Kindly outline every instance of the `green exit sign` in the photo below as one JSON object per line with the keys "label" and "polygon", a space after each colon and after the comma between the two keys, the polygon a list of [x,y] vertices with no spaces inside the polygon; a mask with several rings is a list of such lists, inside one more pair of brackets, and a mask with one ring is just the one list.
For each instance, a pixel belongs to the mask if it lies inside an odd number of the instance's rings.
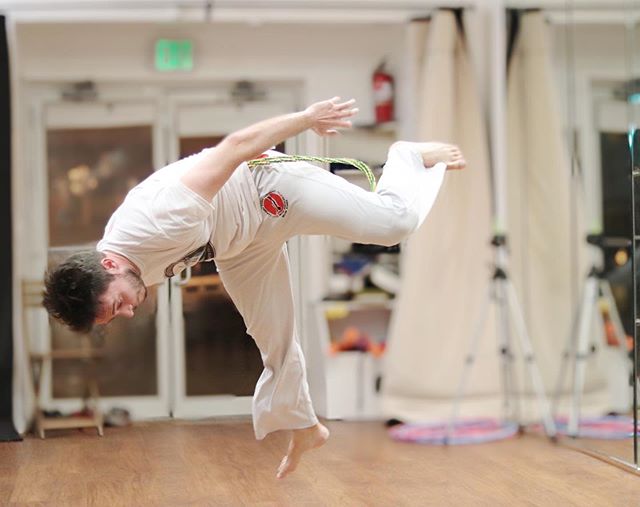
{"label": "green exit sign", "polygon": [[155,45],[155,68],[159,71],[188,71],[193,69],[193,44],[191,40],[158,39]]}

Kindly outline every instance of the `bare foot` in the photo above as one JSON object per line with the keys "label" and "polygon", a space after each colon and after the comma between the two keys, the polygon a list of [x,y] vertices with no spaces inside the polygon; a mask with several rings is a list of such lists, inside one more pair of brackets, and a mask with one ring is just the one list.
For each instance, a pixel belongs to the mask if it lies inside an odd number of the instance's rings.
{"label": "bare foot", "polygon": [[461,151],[457,146],[449,144],[433,142],[434,143],[418,143],[423,159],[425,167],[431,167],[439,162],[443,162],[447,164],[447,170],[454,170],[466,168],[466,162]]}
{"label": "bare foot", "polygon": [[312,427],[292,431],[292,435],[287,454],[282,460],[277,473],[277,478],[280,480],[295,470],[303,453],[312,449],[320,447],[326,442],[329,437],[329,430],[323,425],[319,423]]}

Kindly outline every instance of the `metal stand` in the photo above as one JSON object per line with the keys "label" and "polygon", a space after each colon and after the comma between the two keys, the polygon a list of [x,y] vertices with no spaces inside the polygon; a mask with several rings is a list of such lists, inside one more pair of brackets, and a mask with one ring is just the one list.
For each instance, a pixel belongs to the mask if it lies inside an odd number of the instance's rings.
{"label": "metal stand", "polygon": [[513,371],[514,361],[510,323],[512,319],[523,357],[532,382],[546,434],[554,441],[556,437],[556,428],[545,392],[540,372],[537,365],[515,289],[504,268],[506,255],[505,251],[506,239],[505,235],[495,235],[490,243],[495,247],[495,256],[494,271],[489,283],[488,292],[474,329],[468,354],[454,401],[451,417],[444,443],[450,441],[458,414],[460,404],[464,396],[465,389],[477,352],[478,346],[485,324],[490,302],[495,302],[498,320],[498,336],[502,366],[503,409],[505,419],[517,421],[521,431],[524,427],[519,412],[519,403],[515,402],[518,392]]}
{"label": "metal stand", "polygon": [[[585,380],[587,359],[597,351],[596,343],[590,343],[592,324],[595,316],[598,320],[600,329],[604,329],[605,318],[599,306],[603,302],[609,314],[621,352],[626,355],[625,334],[621,319],[608,281],[605,277],[602,269],[592,265],[585,283],[572,330],[565,348],[554,394],[553,413],[556,414],[568,367],[571,366],[573,377],[571,392],[571,406],[567,429],[567,434],[572,437],[578,437],[580,409]],[[589,244],[600,247],[625,248],[629,247],[629,240],[608,239],[598,235],[589,235],[586,240]]]}

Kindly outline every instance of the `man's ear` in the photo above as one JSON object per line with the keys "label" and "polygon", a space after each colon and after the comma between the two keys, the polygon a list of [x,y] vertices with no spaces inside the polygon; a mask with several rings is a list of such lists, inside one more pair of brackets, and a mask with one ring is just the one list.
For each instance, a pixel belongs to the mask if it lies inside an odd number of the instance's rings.
{"label": "man's ear", "polygon": [[101,265],[108,271],[117,270],[119,266],[118,265],[117,261],[113,259],[108,257],[104,257],[101,261]]}

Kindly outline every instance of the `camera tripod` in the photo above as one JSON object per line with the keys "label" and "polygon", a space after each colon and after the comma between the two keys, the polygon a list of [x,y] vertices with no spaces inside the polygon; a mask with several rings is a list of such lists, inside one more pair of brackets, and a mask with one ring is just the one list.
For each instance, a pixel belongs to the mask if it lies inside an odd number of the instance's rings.
{"label": "camera tripod", "polygon": [[453,403],[452,413],[445,437],[445,443],[450,441],[470,373],[475,360],[480,339],[485,325],[490,303],[495,302],[498,320],[497,331],[502,370],[503,409],[505,420],[514,420],[522,431],[524,427],[520,417],[519,404],[516,399],[517,393],[514,371],[514,356],[512,350],[511,324],[512,320],[527,369],[529,373],[546,434],[554,441],[556,437],[556,428],[545,392],[540,372],[537,365],[515,289],[504,267],[506,255],[506,235],[494,235],[491,241],[495,253],[494,258],[493,273],[490,279],[487,295],[476,322],[470,343],[470,347]]}

